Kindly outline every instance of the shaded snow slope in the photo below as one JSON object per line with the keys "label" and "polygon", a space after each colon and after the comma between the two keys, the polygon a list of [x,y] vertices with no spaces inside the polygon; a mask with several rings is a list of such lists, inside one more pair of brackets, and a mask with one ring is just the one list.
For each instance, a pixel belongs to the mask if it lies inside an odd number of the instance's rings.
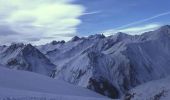
{"label": "shaded snow slope", "polygon": [[5,69],[7,68],[0,67],[0,97],[39,97],[56,97],[67,98],[68,100],[72,100],[74,99],[69,99],[69,97],[78,98],[85,98],[85,99],[86,100],[86,98],[104,98],[102,99],[106,98],[102,96],[89,90],[81,88],[81,87],[71,85],[67,83],[50,78],[45,76],[36,74],[29,72],[13,70]]}
{"label": "shaded snow slope", "polygon": [[170,98],[170,78],[169,76],[166,78],[157,80],[146,83],[136,87],[133,89],[129,91],[130,92],[126,94],[125,99],[126,100],[169,100]]}

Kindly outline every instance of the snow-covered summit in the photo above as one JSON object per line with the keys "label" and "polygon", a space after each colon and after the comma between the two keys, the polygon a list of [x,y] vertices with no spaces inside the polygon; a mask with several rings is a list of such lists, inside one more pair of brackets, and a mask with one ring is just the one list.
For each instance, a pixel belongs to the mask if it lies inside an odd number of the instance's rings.
{"label": "snow-covered summit", "polygon": [[72,42],[80,40],[82,38],[77,37],[79,36],[74,36],[71,40]]}
{"label": "snow-covered summit", "polygon": [[60,44],[64,44],[66,42],[64,40],[60,41],[54,41],[56,40],[53,41],[49,44],[55,45]]}
{"label": "snow-covered summit", "polygon": [[96,35],[92,35],[88,36],[88,39],[101,39],[106,37],[102,34],[94,34]]}

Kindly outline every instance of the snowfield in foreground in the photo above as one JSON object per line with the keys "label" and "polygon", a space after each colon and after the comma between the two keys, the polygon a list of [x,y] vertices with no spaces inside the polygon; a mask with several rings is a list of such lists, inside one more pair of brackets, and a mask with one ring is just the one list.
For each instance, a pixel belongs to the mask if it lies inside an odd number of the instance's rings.
{"label": "snowfield in foreground", "polygon": [[39,75],[34,73],[22,71],[12,70],[0,67],[0,99],[6,100],[4,99],[17,100],[44,100],[48,99],[59,100],[99,100],[107,100],[107,98],[100,95],[91,91],[80,87],[74,86],[64,82],[53,79],[50,78],[42,75]]}
{"label": "snowfield in foreground", "polygon": [[59,95],[53,94],[43,93],[37,92],[27,91],[21,90],[17,90],[6,88],[4,88],[0,87],[0,100],[2,99],[3,100],[108,100],[104,98],[87,97],[75,96]]}

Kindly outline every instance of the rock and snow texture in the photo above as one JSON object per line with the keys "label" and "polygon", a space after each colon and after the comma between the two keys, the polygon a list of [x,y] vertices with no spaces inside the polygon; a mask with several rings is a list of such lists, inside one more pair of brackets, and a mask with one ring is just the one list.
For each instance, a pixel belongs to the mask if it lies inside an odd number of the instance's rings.
{"label": "rock and snow texture", "polygon": [[56,100],[98,100],[108,100],[107,98],[100,95],[87,89],[76,86],[71,85],[67,83],[50,78],[45,76],[36,74],[31,72],[19,71],[5,68],[0,66],[0,99],[6,100],[4,99],[13,100],[18,98],[18,100],[31,100],[31,98],[37,100],[43,100],[41,99],[46,98],[50,100],[50,98]]}
{"label": "rock and snow texture", "polygon": [[118,33],[112,36],[106,37],[102,35],[94,35],[87,37],[83,38],[75,37],[70,41],[66,42],[59,42],[51,43],[37,47],[40,51],[44,53],[57,67],[56,69],[55,78],[63,80],[73,84],[88,88],[93,90],[104,95],[114,98],[120,97],[129,90],[136,86],[152,80],[163,78],[169,75],[170,69],[169,64],[170,66],[170,26],[166,25],[168,26],[164,26],[157,30],[145,33],[141,35],[137,35],[133,36],[122,33]]}
{"label": "rock and snow texture", "polygon": [[128,92],[124,98],[124,100],[169,100],[170,98],[170,78],[169,76],[166,78],[157,80],[146,83],[136,87]]}
{"label": "rock and snow texture", "polygon": [[26,45],[22,44],[23,43],[19,43],[17,44],[13,44],[9,46],[4,46],[0,47],[0,64],[2,64],[9,68],[13,69],[24,70],[30,71],[45,75],[50,76],[52,76],[54,72],[56,67],[55,65],[51,63],[51,61],[47,58],[37,49],[30,44]]}

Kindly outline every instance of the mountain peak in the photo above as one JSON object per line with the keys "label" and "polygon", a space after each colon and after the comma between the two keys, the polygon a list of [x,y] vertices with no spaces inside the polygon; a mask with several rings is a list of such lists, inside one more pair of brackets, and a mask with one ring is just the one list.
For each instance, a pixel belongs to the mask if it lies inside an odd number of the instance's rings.
{"label": "mountain peak", "polygon": [[116,32],[116,36],[120,37],[129,36],[128,34],[122,32],[118,32],[117,34]]}
{"label": "mountain peak", "polygon": [[14,48],[22,47],[25,45],[22,43],[11,43],[10,47],[16,47]]}
{"label": "mountain peak", "polygon": [[53,74],[53,73],[55,70],[55,65],[43,54],[36,48],[30,44],[17,44],[15,43],[13,44],[6,49],[4,51],[0,56],[1,60],[0,63],[1,63],[5,65],[9,68],[13,68],[16,69],[29,71],[34,72],[48,76],[54,75]]}
{"label": "mountain peak", "polygon": [[26,47],[32,47],[30,48],[34,47],[30,44],[27,44]]}
{"label": "mountain peak", "polygon": [[64,40],[60,41],[55,41],[55,40],[51,42],[52,45],[56,45],[61,43],[62,44],[66,42]]}
{"label": "mountain peak", "polygon": [[40,51],[30,44],[29,44],[25,45],[25,46],[22,51],[24,55],[28,55],[31,54],[35,56],[37,55],[41,55]]}
{"label": "mountain peak", "polygon": [[166,37],[170,35],[170,25],[166,25],[161,27],[157,30],[156,31],[158,35],[158,36],[162,36]]}
{"label": "mountain peak", "polygon": [[119,32],[114,35],[110,36],[110,38],[117,39],[115,40],[120,41],[131,37],[132,36],[122,32]]}
{"label": "mountain peak", "polygon": [[166,25],[161,27],[158,29],[159,32],[164,33],[169,33],[170,31],[170,25]]}
{"label": "mountain peak", "polygon": [[23,49],[23,51],[27,50],[25,51],[30,51],[31,49],[31,51],[37,48],[35,48],[35,47],[30,44],[29,44],[25,45],[25,47]]}
{"label": "mountain peak", "polygon": [[96,34],[94,35],[90,35],[88,38],[98,39],[99,37],[99,39],[104,38],[106,37],[102,34]]}
{"label": "mountain peak", "polygon": [[160,28],[162,30],[167,30],[168,29],[169,30],[170,29],[170,25],[165,25]]}
{"label": "mountain peak", "polygon": [[75,36],[70,40],[72,41],[76,41],[81,39],[77,36]]}
{"label": "mountain peak", "polygon": [[17,50],[21,49],[25,46],[24,45],[23,43],[12,43],[11,45],[7,47],[7,48],[4,52],[4,54],[10,54]]}

